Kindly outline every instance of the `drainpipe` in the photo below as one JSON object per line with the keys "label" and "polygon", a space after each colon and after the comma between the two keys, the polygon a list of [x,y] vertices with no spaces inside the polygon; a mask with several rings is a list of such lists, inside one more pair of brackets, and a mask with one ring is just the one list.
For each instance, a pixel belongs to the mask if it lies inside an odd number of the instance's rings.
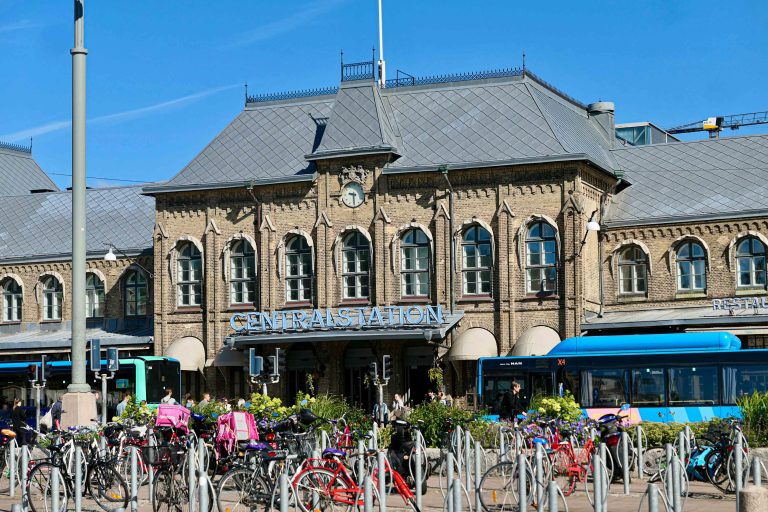
{"label": "drainpipe", "polygon": [[439,167],[439,169],[445,179],[449,193],[448,197],[449,203],[449,227],[450,249],[449,263],[450,273],[449,279],[450,287],[450,291],[449,295],[450,299],[450,313],[453,314],[455,309],[455,249],[454,226],[454,191],[449,178],[447,165],[444,164]]}
{"label": "drainpipe", "polygon": [[[604,271],[602,263],[604,247],[604,234],[602,228],[598,235],[598,249],[599,255],[598,259],[599,291],[599,299],[600,303],[599,307],[598,318],[602,318],[604,314],[604,304],[605,300],[604,291]],[[603,225],[603,221],[607,207],[608,197],[600,203],[600,220],[601,228]],[[620,176],[615,185],[611,189],[611,196],[615,194],[616,190],[624,180]]]}

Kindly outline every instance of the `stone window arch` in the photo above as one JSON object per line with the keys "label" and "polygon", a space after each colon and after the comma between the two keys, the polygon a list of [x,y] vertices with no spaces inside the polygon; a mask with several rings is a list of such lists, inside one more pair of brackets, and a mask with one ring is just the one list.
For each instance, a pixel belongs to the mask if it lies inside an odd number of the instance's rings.
{"label": "stone window arch", "polygon": [[122,278],[124,301],[124,313],[126,317],[138,317],[147,315],[147,309],[149,292],[147,274],[139,268],[133,267],[129,267],[125,272]]}
{"label": "stone window arch", "polygon": [[707,286],[707,274],[709,257],[709,252],[705,243],[697,237],[688,236],[680,239],[673,245],[674,251],[676,286],[678,292],[702,292],[706,290]]}
{"label": "stone window arch", "polygon": [[20,278],[13,274],[7,274],[0,277],[0,299],[2,299],[2,313],[0,320],[5,323],[12,322],[21,322],[23,315],[23,284]]}
{"label": "stone window arch", "polygon": [[432,253],[431,246],[431,239],[423,229],[414,226],[402,232],[399,238],[400,259],[401,297],[429,297],[430,293],[431,257]]}
{"label": "stone window arch", "polygon": [[525,258],[526,292],[538,294],[551,294],[557,291],[558,248],[557,243],[557,230],[555,226],[544,220],[534,220],[527,225],[525,233]]}
{"label": "stone window arch", "polygon": [[63,304],[64,292],[63,279],[56,273],[45,273],[40,278],[39,285],[42,308],[42,319],[45,321],[61,321]]}
{"label": "stone window arch", "polygon": [[190,241],[185,241],[178,244],[176,250],[176,303],[178,307],[198,307],[202,305],[203,260],[202,257],[203,252],[197,245]]}
{"label": "stone window arch", "polygon": [[618,279],[619,283],[618,287],[620,295],[646,295],[648,288],[648,273],[649,259],[647,255],[639,245],[629,245],[619,250],[617,263],[618,267]]}
{"label": "stone window arch", "polygon": [[88,270],[86,274],[86,318],[103,318],[105,306],[105,282],[102,273],[94,270]]}
{"label": "stone window arch", "polygon": [[225,246],[224,263],[225,278],[229,284],[230,304],[234,305],[253,304],[256,300],[256,247],[252,240],[243,236],[237,236],[229,240]]}
{"label": "stone window arch", "polygon": [[755,236],[747,235],[738,240],[735,246],[736,275],[737,281],[737,287],[744,288],[765,287],[766,283],[766,251],[768,246],[759,238]]}
{"label": "stone window arch", "polygon": [[494,263],[494,245],[493,232],[487,224],[476,221],[466,224],[462,227],[459,247],[461,256],[458,260],[460,262],[461,270],[462,295],[466,297],[480,296],[487,297],[492,296]]}
{"label": "stone window arch", "polygon": [[342,287],[342,298],[346,300],[368,300],[370,296],[371,246],[371,240],[358,230],[352,230],[347,232],[341,240],[340,249],[341,253]]}
{"label": "stone window arch", "polygon": [[201,241],[195,237],[188,235],[184,235],[179,237],[170,250],[168,255],[169,273],[170,280],[172,285],[176,285],[178,281],[178,257],[181,249],[191,244],[199,251],[201,267],[201,279],[204,274],[205,264],[205,253],[203,245]]}
{"label": "stone window arch", "polygon": [[310,238],[296,233],[288,235],[285,240],[284,252],[286,303],[307,303],[312,301],[314,276],[313,251]]}

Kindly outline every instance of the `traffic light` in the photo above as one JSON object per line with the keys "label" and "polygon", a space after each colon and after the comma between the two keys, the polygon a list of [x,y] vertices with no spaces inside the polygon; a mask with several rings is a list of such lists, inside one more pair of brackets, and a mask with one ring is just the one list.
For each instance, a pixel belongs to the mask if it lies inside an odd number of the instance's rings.
{"label": "traffic light", "polygon": [[375,362],[371,362],[368,366],[368,374],[370,381],[374,383],[377,381],[378,377],[378,364]]}
{"label": "traffic light", "polygon": [[31,382],[36,382],[39,380],[39,376],[38,365],[35,363],[33,363],[28,365],[28,380]]}
{"label": "traffic light", "polygon": [[276,347],[275,354],[277,362],[277,374],[283,373],[287,371],[287,366],[286,351]]}
{"label": "traffic light", "polygon": [[52,380],[53,376],[53,367],[52,362],[48,361],[46,356],[44,354],[41,358],[41,363],[40,367],[42,372],[42,381],[45,382],[49,380]]}
{"label": "traffic light", "polygon": [[101,372],[101,358],[100,339],[92,339],[90,342],[90,361],[91,371],[98,373]]}
{"label": "traffic light", "polygon": [[277,356],[269,356],[265,358],[265,373],[272,377],[279,376],[279,373],[277,365]]}
{"label": "traffic light", "polygon": [[390,355],[382,355],[382,376],[384,381],[388,381],[392,375],[392,363]]}
{"label": "traffic light", "polygon": [[117,348],[107,348],[107,370],[111,372],[117,372],[119,369],[119,352]]}
{"label": "traffic light", "polygon": [[249,373],[251,377],[259,377],[263,371],[264,365],[264,358],[256,355],[256,351],[253,347],[249,351],[250,358]]}

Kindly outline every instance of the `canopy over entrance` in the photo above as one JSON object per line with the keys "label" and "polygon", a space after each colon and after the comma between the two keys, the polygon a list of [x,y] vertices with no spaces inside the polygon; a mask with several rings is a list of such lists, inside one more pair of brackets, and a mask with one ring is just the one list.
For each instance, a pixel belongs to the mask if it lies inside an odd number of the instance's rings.
{"label": "canopy over entrance", "polygon": [[514,356],[522,356],[545,355],[549,353],[552,348],[559,344],[561,340],[558,332],[551,328],[546,326],[535,326],[527,330],[518,338],[509,355]]}
{"label": "canopy over entrance", "polygon": [[494,335],[487,330],[480,328],[470,328],[458,336],[453,343],[448,353],[444,359],[448,361],[457,361],[476,360],[482,357],[494,357],[498,356],[497,343]]}
{"label": "canopy over entrance", "polygon": [[205,350],[201,341],[194,337],[182,337],[171,343],[164,351],[164,356],[176,359],[180,362],[181,370],[186,371],[198,371],[202,372],[206,362],[205,355]]}

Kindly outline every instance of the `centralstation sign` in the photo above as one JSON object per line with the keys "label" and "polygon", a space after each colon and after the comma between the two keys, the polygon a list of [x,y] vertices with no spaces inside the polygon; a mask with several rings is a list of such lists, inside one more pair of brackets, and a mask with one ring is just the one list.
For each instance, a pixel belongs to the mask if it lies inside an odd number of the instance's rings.
{"label": "centralstation sign", "polygon": [[352,329],[372,329],[430,327],[445,323],[442,305],[403,305],[396,306],[351,307],[316,309],[310,311],[304,310],[283,310],[267,312],[249,312],[232,314],[229,325],[239,334],[253,334],[292,331]]}
{"label": "centralstation sign", "polygon": [[762,296],[764,297],[737,297],[717,299],[712,299],[712,306],[713,310],[747,310],[768,309],[768,297]]}

